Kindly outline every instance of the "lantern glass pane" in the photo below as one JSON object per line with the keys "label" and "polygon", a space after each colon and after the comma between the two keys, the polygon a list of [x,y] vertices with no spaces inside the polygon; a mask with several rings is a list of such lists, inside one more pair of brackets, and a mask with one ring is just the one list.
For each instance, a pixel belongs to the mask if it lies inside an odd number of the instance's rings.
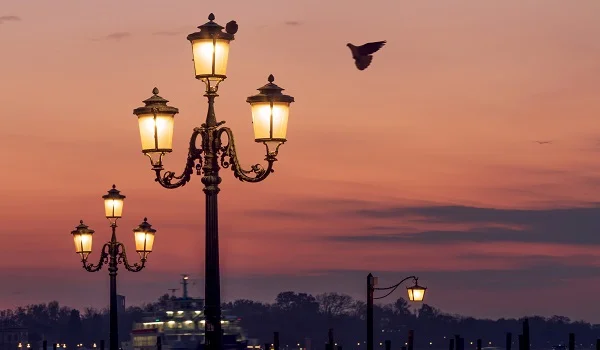
{"label": "lantern glass pane", "polygon": [[[197,39],[192,42],[193,57],[194,61],[195,73],[197,76],[204,75],[208,76],[211,75],[226,75],[226,71],[227,67],[229,50],[229,41],[221,39],[214,40],[214,43],[212,39]],[[213,52],[214,54],[214,58],[215,64],[213,73]]]}
{"label": "lantern glass pane", "polygon": [[[289,103],[274,102],[271,109],[271,102],[257,102],[251,104],[255,140],[276,139],[286,139],[288,121],[289,111]],[[271,117],[272,119],[272,134],[271,131]]]}
{"label": "lantern glass pane", "polygon": [[87,256],[91,253],[92,245],[92,234],[87,233],[85,234],[77,233],[73,235],[76,251],[76,253],[80,254],[82,258],[83,259],[87,258]]}
{"label": "lantern glass pane", "polygon": [[104,200],[105,206],[105,212],[106,218],[120,218],[122,217],[123,205],[123,199],[118,199],[108,198]]}
{"label": "lantern glass pane", "polygon": [[136,250],[140,255],[141,258],[146,258],[148,253],[152,252],[154,240],[154,233],[147,232],[141,231],[134,231],[135,238]]}
{"label": "lantern glass pane", "polygon": [[158,150],[167,151],[172,150],[172,145],[174,126],[174,114],[158,113],[155,118],[153,114],[140,115],[138,118],[141,143],[143,152],[150,152]]}

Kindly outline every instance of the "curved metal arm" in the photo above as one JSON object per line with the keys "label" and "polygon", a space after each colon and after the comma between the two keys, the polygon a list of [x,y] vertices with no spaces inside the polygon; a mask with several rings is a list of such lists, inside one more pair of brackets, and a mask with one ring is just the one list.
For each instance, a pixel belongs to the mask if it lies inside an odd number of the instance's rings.
{"label": "curved metal arm", "polygon": [[410,276],[405,278],[396,284],[392,286],[383,288],[372,288],[375,290],[390,290],[391,288],[391,291],[386,294],[385,295],[380,297],[374,298],[372,299],[382,299],[388,296],[394,292],[402,283],[412,278],[415,282],[415,284],[418,279],[416,276]]}
{"label": "curved metal arm", "polygon": [[100,270],[102,268],[103,264],[108,263],[109,254],[108,253],[109,245],[111,244],[107,243],[106,242],[103,246],[98,264],[94,266],[92,263],[87,263],[87,257],[86,259],[82,259],[83,267],[83,268],[89,272],[96,272]]}
{"label": "curved metal arm", "polygon": [[[177,188],[183,186],[189,182],[193,173],[194,167],[198,172],[202,165],[202,150],[196,147],[196,141],[201,132],[200,128],[195,128],[190,139],[188,157],[187,155],[186,165],[182,174],[178,176],[172,171],[165,171],[164,174],[161,174],[164,169],[162,164],[154,167],[153,169],[156,173],[156,177],[155,181],[159,183],[162,186],[169,189]],[[178,180],[173,183],[173,179]],[[195,164],[197,160],[199,164]]]}
{"label": "curved metal arm", "polygon": [[[142,270],[145,266],[146,259],[142,259],[141,258],[140,263],[134,263],[133,265],[129,264],[126,253],[125,248],[125,246],[121,243],[117,243],[117,252],[118,257],[117,261],[119,264],[121,263],[125,266],[128,271],[134,272],[138,272]],[[119,250],[120,247],[120,252]]]}
{"label": "curved metal arm", "polygon": [[[268,164],[266,169],[260,164],[251,165],[250,171],[242,168],[238,159],[232,130],[227,127],[223,127],[217,130],[217,140],[221,140],[222,135],[225,133],[227,136],[227,143],[223,146],[219,147],[219,151],[221,152],[221,159],[220,163],[223,168],[227,168],[231,167],[235,177],[244,182],[260,182],[269,176],[273,171],[273,163],[277,160],[274,154],[267,154],[265,160]],[[252,174],[255,176],[248,176]]]}

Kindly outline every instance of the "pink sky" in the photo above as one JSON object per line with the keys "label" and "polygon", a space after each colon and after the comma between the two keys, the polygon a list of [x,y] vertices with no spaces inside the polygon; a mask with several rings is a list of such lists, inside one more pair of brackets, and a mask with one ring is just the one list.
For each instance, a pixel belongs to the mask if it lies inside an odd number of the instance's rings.
{"label": "pink sky", "polygon": [[[133,250],[132,230],[146,215],[159,233],[147,269],[137,274],[121,272],[118,286],[130,305],[152,300],[177,285],[179,273],[190,273],[197,281],[193,292],[202,295],[204,199],[199,176],[182,189],[169,191],[155,184],[148,160],[141,155],[136,118],[132,113],[157,85],[161,95],[180,109],[175,128],[174,152],[166,158],[167,169],[181,172],[191,129],[201,123],[207,110],[201,83],[194,79],[190,45],[185,38],[213,12],[221,26],[234,18],[241,27],[230,50],[228,73],[216,104],[217,118],[233,128],[243,164],[263,160],[263,148],[253,142],[250,108],[245,100],[274,73],[276,83],[294,97],[286,145],[281,148],[275,174],[261,184],[240,183],[225,169],[220,197],[221,249],[224,297],[272,300],[278,292],[289,289],[314,293],[337,290],[363,299],[365,275],[371,270],[386,285],[414,273],[429,290],[427,303],[449,312],[491,317],[559,314],[600,322],[595,301],[600,288],[600,240],[586,235],[591,223],[578,220],[557,222],[567,227],[562,235],[544,231],[546,218],[555,217],[551,209],[594,210],[600,194],[600,122],[600,4],[597,0],[479,1],[368,1],[322,1],[318,0],[286,1],[264,8],[248,1],[206,2],[178,0],[176,6],[157,0],[87,2],[34,0],[9,2],[0,9],[0,101],[6,121],[0,131],[4,152],[0,209],[2,214],[0,272],[0,309],[55,299],[72,306],[104,306],[108,299],[108,272],[86,273],[80,266],[69,233],[81,218],[95,230],[96,248],[110,237],[100,198],[114,182],[127,198],[118,236]],[[469,218],[436,221],[434,216],[412,212],[398,216],[363,214],[367,211],[436,206],[484,207],[492,217],[483,226],[515,231],[516,238],[451,240],[379,239],[391,233],[409,236],[428,231],[448,231],[447,236],[482,228],[482,220]],[[388,40],[366,71],[357,71],[345,44]],[[577,299],[571,298],[568,283],[584,287]],[[554,140],[551,145],[538,145],[534,140]],[[509,213],[497,219],[495,208]],[[530,239],[533,226],[541,239]]]}

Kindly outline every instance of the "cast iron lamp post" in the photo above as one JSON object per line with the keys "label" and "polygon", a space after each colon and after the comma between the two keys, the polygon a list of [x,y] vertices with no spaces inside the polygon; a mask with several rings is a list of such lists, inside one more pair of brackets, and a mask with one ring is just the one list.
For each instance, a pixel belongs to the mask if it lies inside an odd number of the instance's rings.
{"label": "cast iron lamp post", "polygon": [[[251,108],[255,141],[264,144],[266,148],[266,168],[259,164],[252,165],[249,170],[242,168],[237,156],[232,129],[222,126],[225,121],[217,121],[214,109],[214,103],[220,83],[225,80],[230,41],[234,40],[234,32],[238,29],[222,31],[223,27],[214,22],[215,16],[211,13],[208,18],[210,22],[198,27],[201,31],[190,34],[187,38],[191,43],[196,78],[205,84],[205,96],[208,100],[208,111],[204,123],[194,129],[190,139],[187,160],[182,175],[163,169],[163,157],[172,150],[174,116],[179,112],[177,108],[167,105],[167,100],[159,96],[157,87],[153,91],[153,96],[144,101],[145,106],[136,108],[133,112],[138,118],[142,152],[149,157],[152,169],[156,174],[156,181],[165,188],[172,189],[186,185],[195,171],[197,175],[202,175],[201,181],[204,185],[205,203],[205,346],[206,350],[222,350],[222,342],[218,228],[218,212],[217,197],[222,179],[219,175],[220,168],[231,168],[235,177],[241,181],[253,183],[263,181],[273,172],[273,167],[279,148],[286,140],[286,135],[290,104],[295,101],[293,97],[282,93],[283,89],[273,83],[274,79],[273,75],[269,75],[267,84],[258,89],[259,93],[246,99]],[[224,134],[227,140],[222,140]]]}
{"label": "cast iron lamp post", "polygon": [[81,221],[74,231],[70,232],[73,236],[76,250],[76,253],[80,255],[84,270],[91,272],[95,272],[100,270],[105,263],[107,262],[110,279],[110,315],[109,350],[119,350],[118,339],[117,298],[116,283],[116,278],[118,269],[118,265],[122,263],[128,271],[137,272],[141,271],[145,266],[148,256],[152,251],[156,230],[151,227],[146,218],[139,226],[133,229],[137,254],[138,253],[141,259],[139,263],[129,264],[123,243],[117,241],[116,236],[117,219],[121,218],[125,196],[123,196],[114,184],[107,194],[103,196],[105,207],[105,216],[109,220],[112,231],[111,239],[103,245],[99,261],[97,265],[87,262],[88,257],[92,250],[92,236],[95,231],[91,229]]}
{"label": "cast iron lamp post", "polygon": [[[410,301],[422,302],[425,295],[426,287],[422,287],[418,285],[418,277],[412,276],[406,277],[396,284],[392,286],[384,288],[376,288],[377,282],[377,277],[374,277],[370,272],[367,278],[367,350],[374,350],[373,344],[374,340],[373,331],[373,305],[374,299],[383,299],[391,294],[404,282],[412,278],[415,284],[411,287],[407,287],[408,296]],[[386,295],[374,298],[374,290],[390,290]]]}

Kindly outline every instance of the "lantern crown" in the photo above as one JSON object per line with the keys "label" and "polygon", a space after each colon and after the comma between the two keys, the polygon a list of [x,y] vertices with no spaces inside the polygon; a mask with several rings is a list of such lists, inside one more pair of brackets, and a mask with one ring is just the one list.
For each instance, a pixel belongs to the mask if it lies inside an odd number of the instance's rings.
{"label": "lantern crown", "polygon": [[74,235],[77,234],[93,234],[95,231],[91,229],[89,229],[89,226],[85,224],[84,224],[83,220],[80,220],[80,224],[70,233]]}
{"label": "lantern crown", "polygon": [[158,95],[159,91],[155,86],[152,91],[153,96],[152,96],[142,102],[146,105],[142,107],[135,108],[133,112],[136,115],[140,115],[158,113],[176,114],[179,113],[178,108],[166,105],[169,101]]}
{"label": "lantern crown", "polygon": [[126,198],[126,196],[122,195],[119,190],[116,189],[116,185],[114,184],[113,184],[111,189],[109,190],[107,194],[102,196],[103,199],[108,200],[106,199],[113,200],[121,200]]}
{"label": "lantern crown", "polygon": [[190,41],[201,39],[221,39],[230,41],[234,39],[234,35],[221,30],[225,28],[215,22],[214,21],[215,17],[213,13],[210,13],[208,17],[209,22],[197,27],[200,31],[188,35],[187,38]]}
{"label": "lantern crown", "polygon": [[268,77],[268,83],[257,89],[259,92],[258,94],[248,97],[247,100],[248,103],[269,102],[279,102],[290,103],[294,102],[294,97],[287,95],[283,94],[282,91],[285,90],[274,83],[274,77],[271,73]]}
{"label": "lantern crown", "polygon": [[151,224],[147,222],[147,218],[145,217],[144,216],[143,222],[134,229],[135,232],[139,232],[156,233],[156,230],[152,228],[152,226]]}

